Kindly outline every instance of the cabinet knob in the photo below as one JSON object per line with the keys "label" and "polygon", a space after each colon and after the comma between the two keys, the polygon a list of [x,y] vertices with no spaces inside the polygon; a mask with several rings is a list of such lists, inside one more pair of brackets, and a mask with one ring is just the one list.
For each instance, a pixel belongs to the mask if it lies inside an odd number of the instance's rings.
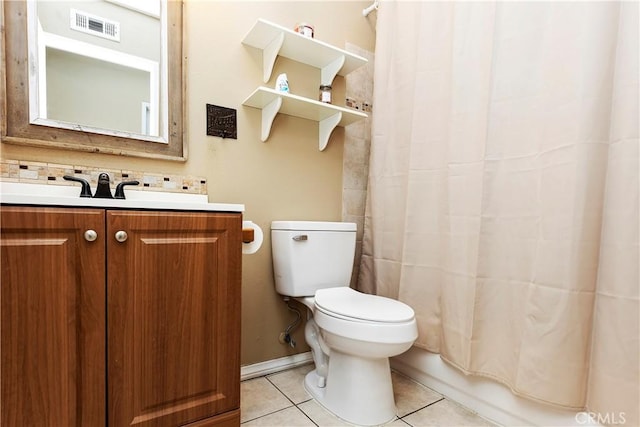
{"label": "cabinet knob", "polygon": [[92,242],[96,240],[98,236],[97,232],[94,230],[90,229],[85,231],[84,236],[85,240]]}
{"label": "cabinet knob", "polygon": [[123,242],[127,240],[128,236],[128,234],[124,231],[120,230],[115,233],[115,239],[119,242]]}

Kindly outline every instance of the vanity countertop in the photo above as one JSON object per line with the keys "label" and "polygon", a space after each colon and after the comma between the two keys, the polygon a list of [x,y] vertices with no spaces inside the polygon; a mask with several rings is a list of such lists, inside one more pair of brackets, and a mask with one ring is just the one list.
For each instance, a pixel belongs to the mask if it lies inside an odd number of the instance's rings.
{"label": "vanity countertop", "polygon": [[135,190],[130,187],[125,188],[126,199],[84,198],[79,197],[81,186],[33,184],[10,182],[2,181],[0,185],[0,203],[4,204],[73,207],[87,207],[125,209],[140,209],[194,211],[235,212],[244,212],[245,208],[243,204],[217,203],[209,203],[207,195]]}

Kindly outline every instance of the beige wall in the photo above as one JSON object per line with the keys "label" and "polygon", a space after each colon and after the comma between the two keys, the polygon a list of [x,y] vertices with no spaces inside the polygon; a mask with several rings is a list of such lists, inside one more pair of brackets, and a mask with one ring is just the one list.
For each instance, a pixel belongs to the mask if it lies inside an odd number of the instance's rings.
{"label": "beige wall", "polygon": [[[372,20],[362,17],[361,12],[370,2],[305,1],[287,2],[260,2],[188,0],[185,5],[187,72],[187,121],[189,161],[182,163],[2,145],[2,158],[39,161],[154,172],[202,176],[207,178],[210,201],[246,204],[245,219],[251,219],[263,228],[266,237],[262,248],[257,254],[243,257],[242,364],[250,364],[307,350],[301,327],[294,336],[299,345],[294,351],[278,343],[278,335],[293,317],[274,290],[270,248],[269,227],[271,221],[285,219],[340,220],[342,205],[342,177],[344,129],[336,129],[325,152],[319,152],[317,139],[318,125],[313,122],[281,115],[276,117],[269,140],[265,143],[260,142],[261,111],[242,106],[242,101],[258,86],[263,85],[260,55],[257,51],[240,43],[258,17],[292,28],[298,22],[310,22],[316,27],[316,38],[343,48],[348,42],[370,51],[374,50],[375,35]],[[265,85],[272,87],[279,72],[287,72],[292,93],[316,99],[319,82],[319,71],[280,57],[276,63],[272,79]],[[238,109],[238,140],[232,140],[206,136],[206,103]],[[344,78],[338,77],[334,82],[334,104],[344,104],[345,88]]]}

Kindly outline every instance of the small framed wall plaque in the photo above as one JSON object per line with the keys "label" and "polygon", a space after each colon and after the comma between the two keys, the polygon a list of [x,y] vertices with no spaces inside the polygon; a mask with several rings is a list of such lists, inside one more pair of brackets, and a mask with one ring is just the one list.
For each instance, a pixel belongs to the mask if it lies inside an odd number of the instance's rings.
{"label": "small framed wall plaque", "polygon": [[207,124],[206,134],[210,136],[215,136],[225,138],[237,139],[237,113],[235,109],[228,108],[209,104],[206,104]]}

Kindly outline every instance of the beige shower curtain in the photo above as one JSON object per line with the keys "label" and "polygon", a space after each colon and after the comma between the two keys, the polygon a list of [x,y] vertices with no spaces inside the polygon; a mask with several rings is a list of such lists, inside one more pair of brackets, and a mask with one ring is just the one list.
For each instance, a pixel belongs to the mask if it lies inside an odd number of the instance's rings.
{"label": "beige shower curtain", "polygon": [[418,346],[438,354],[463,371],[493,378],[509,386],[515,393],[546,403],[620,417],[629,425],[639,425],[639,163],[638,2],[404,2],[382,1],[378,12],[370,172],[363,252],[358,286],[362,290],[400,299],[413,307],[419,322]]}

